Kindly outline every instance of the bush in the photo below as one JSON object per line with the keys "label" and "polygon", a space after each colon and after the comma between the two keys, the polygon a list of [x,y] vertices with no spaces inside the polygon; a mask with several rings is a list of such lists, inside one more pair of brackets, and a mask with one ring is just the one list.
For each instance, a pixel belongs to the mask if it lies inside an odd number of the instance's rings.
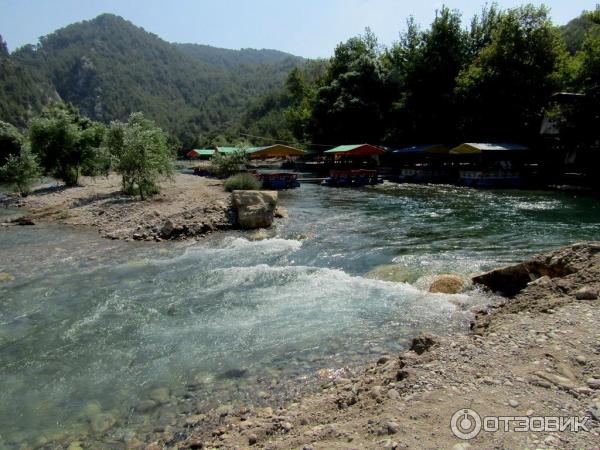
{"label": "bush", "polygon": [[229,177],[246,169],[246,166],[248,162],[248,154],[242,149],[229,154],[223,154],[216,152],[211,159],[211,171],[216,175],[220,177]]}
{"label": "bush", "polygon": [[241,173],[231,177],[226,180],[225,185],[225,189],[229,192],[236,190],[257,190],[261,189],[262,185],[261,181],[257,179],[254,175],[247,173]]}
{"label": "bush", "polygon": [[32,149],[40,158],[40,162],[46,172],[64,181],[67,186],[77,186],[79,175],[83,172],[93,175],[102,170],[103,163],[99,158],[99,148],[105,132],[105,126],[92,121],[80,115],[78,110],[71,105],[58,104],[47,108],[43,111],[42,115],[33,120],[29,129],[29,138]]}
{"label": "bush", "polygon": [[42,174],[36,157],[31,151],[28,145],[24,145],[17,155],[12,154],[8,156],[4,165],[0,169],[0,182],[12,185],[23,197],[31,192],[31,187],[34,181]]}
{"label": "bush", "polygon": [[132,195],[138,194],[142,199],[159,192],[158,180],[172,177],[174,170],[174,154],[168,146],[166,134],[151,121],[145,118],[142,113],[137,112],[130,115],[127,123],[113,122],[105,138],[104,145],[114,159],[117,172],[122,175],[123,192]]}

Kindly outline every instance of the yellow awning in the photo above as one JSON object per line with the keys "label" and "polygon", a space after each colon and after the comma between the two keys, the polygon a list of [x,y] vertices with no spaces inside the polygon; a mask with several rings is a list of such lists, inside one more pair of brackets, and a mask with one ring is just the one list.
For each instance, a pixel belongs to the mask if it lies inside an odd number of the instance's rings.
{"label": "yellow awning", "polygon": [[297,156],[303,156],[306,152],[302,150],[292,147],[281,144],[275,144],[275,145],[257,148],[257,149],[248,151],[250,158],[282,157]]}

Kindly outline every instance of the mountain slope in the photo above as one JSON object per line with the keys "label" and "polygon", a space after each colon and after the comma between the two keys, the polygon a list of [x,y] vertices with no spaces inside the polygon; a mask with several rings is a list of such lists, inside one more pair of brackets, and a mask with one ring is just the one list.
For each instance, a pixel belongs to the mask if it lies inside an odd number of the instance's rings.
{"label": "mountain slope", "polygon": [[0,120],[10,122],[19,127],[25,126],[31,115],[40,110],[44,104],[59,98],[51,84],[43,77],[36,76],[37,74],[31,72],[28,68],[21,65],[10,56],[7,50],[6,45],[0,35]]}
{"label": "mountain slope", "polygon": [[[271,51],[225,51],[202,45],[202,55],[192,56],[177,45],[169,43],[117,16],[105,14],[91,20],[70,25],[42,38],[39,45],[23,47],[12,54],[10,59],[20,67],[52,85],[63,100],[74,103],[90,118],[107,122],[116,119],[125,119],[130,112],[140,110],[185,141],[191,140],[200,133],[225,127],[240,116],[247,105],[276,86],[282,85],[285,75],[298,61]],[[234,64],[237,55],[248,64]]]}
{"label": "mountain slope", "polygon": [[582,15],[570,21],[565,25],[559,28],[562,37],[570,53],[574,54],[580,49],[585,37],[586,32],[588,31],[593,24],[591,19],[582,14]]}

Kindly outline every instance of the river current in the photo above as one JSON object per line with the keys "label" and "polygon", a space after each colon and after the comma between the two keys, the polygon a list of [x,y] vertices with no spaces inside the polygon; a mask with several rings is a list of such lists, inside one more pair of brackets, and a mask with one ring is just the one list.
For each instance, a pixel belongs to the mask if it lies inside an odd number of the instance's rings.
{"label": "river current", "polygon": [[[388,185],[362,189],[339,189],[308,185],[279,195],[290,216],[265,233],[233,232],[215,234],[199,242],[153,243],[112,241],[100,238],[96,233],[57,225],[0,228],[0,272],[10,273],[15,280],[0,282],[0,449],[64,439],[64,435],[102,434],[119,443],[162,423],[168,425],[175,415],[205,410],[224,404],[258,404],[292,396],[319,385],[319,375],[347,371],[386,352],[400,351],[417,332],[425,330],[441,333],[467,331],[471,309],[495,299],[476,290],[454,295],[427,293],[432,275],[443,273],[470,275],[575,241],[600,238],[600,205],[597,200],[565,193],[475,190],[450,186]],[[391,264],[401,266],[405,282],[381,281],[364,276],[378,267]]]}

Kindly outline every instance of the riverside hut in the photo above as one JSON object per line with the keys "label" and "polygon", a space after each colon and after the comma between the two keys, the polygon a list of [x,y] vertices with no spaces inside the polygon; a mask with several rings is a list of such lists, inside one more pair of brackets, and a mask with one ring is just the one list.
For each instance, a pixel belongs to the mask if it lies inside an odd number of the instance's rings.
{"label": "riverside hut", "polygon": [[331,186],[362,186],[370,184],[375,184],[383,180],[378,176],[376,168],[379,164],[379,156],[384,155],[386,152],[383,148],[368,144],[356,144],[354,145],[341,145],[326,151],[324,153],[330,165],[334,167],[329,173],[329,177],[324,180],[324,184]]}
{"label": "riverside hut", "polygon": [[510,143],[464,143],[450,150],[450,154],[460,157],[459,163],[460,167],[458,179],[459,184],[475,187],[487,187],[491,188],[504,187],[512,188],[521,187],[524,183],[522,171],[530,154],[529,148],[523,145]]}
{"label": "riverside hut", "polygon": [[215,151],[214,149],[193,149],[186,154],[187,157],[193,159],[199,159],[204,160],[209,159],[214,155]]}
{"label": "riverside hut", "polygon": [[392,150],[389,158],[393,168],[392,180],[400,182],[427,183],[444,183],[452,181],[451,163],[449,159],[449,148],[442,144],[424,144]]}
{"label": "riverside hut", "polygon": [[274,144],[274,145],[259,147],[253,147],[246,150],[249,155],[251,159],[266,158],[287,158],[294,157],[303,156],[307,153],[302,150],[289,146],[281,144]]}

